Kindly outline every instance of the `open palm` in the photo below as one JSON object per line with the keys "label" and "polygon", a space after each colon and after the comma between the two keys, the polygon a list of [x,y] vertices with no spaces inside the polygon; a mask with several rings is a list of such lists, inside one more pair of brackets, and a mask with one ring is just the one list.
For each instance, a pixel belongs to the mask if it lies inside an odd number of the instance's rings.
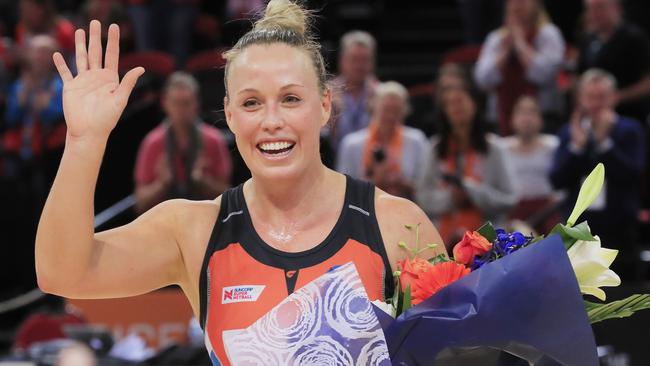
{"label": "open palm", "polygon": [[101,23],[94,19],[90,24],[88,48],[86,48],[86,38],[84,30],[78,29],[75,34],[77,75],[73,76],[61,54],[57,52],[53,56],[53,60],[64,83],[63,94],[63,101],[64,113],[69,135],[73,137],[107,138],[119,119],[127,103],[130,94],[138,79],[145,71],[141,66],[128,71],[120,83],[118,71],[119,51],[119,27],[114,23],[109,27],[105,58],[102,64]]}

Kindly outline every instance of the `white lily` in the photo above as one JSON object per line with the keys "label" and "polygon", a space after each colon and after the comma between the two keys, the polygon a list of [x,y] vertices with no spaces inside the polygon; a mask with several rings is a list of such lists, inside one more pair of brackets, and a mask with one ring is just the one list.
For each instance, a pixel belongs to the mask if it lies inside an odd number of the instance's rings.
{"label": "white lily", "polygon": [[606,293],[599,287],[613,287],[618,286],[622,283],[619,277],[614,271],[608,269],[618,254],[618,250],[603,248],[601,246],[600,238],[595,235],[596,241],[577,241],[567,252],[578,281],[580,287],[581,293],[592,295],[603,301],[606,299]]}
{"label": "white lily", "polygon": [[395,318],[396,313],[396,309],[392,305],[385,302],[383,302],[379,300],[375,300],[371,302],[387,314],[391,316],[393,318]]}

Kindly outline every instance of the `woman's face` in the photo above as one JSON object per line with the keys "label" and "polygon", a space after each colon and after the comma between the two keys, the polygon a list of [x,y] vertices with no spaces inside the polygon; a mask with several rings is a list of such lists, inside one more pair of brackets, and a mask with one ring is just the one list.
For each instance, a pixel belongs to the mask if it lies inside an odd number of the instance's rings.
{"label": "woman's face", "polygon": [[519,22],[528,23],[534,21],[534,14],[535,14],[537,5],[536,0],[508,0],[506,6],[506,13],[508,17],[513,20]]}
{"label": "woman's face", "polygon": [[453,130],[464,129],[468,129],[473,122],[476,111],[476,106],[470,94],[463,89],[456,88],[445,91],[442,97],[442,107]]}
{"label": "woman's face", "polygon": [[400,96],[389,94],[378,98],[377,104],[374,108],[374,119],[382,126],[389,128],[394,128],[400,124],[401,124],[406,112],[406,106],[404,101]]}
{"label": "woman's face", "polygon": [[531,98],[526,98],[518,103],[513,111],[513,118],[512,116],[513,127],[517,135],[521,137],[529,137],[538,134],[541,130],[543,122],[539,108],[535,102]]}
{"label": "woman's face", "polygon": [[373,73],[374,69],[373,53],[371,49],[365,46],[357,44],[353,44],[343,51],[339,63],[340,70],[347,83],[358,85],[362,84]]}
{"label": "woman's face", "polygon": [[295,178],[316,164],[320,164],[319,139],[321,129],[329,119],[331,107],[331,95],[328,89],[324,92],[320,89],[318,80],[313,63],[307,53],[299,49],[280,43],[268,45],[252,45],[243,50],[229,65],[227,84],[228,94],[224,102],[225,112],[228,124],[235,137],[239,152],[253,175],[269,179],[280,179]]}

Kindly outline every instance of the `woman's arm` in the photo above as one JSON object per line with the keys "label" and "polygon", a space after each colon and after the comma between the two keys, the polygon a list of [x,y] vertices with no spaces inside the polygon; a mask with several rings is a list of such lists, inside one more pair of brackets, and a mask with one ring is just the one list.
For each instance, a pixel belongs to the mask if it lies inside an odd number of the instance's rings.
{"label": "woman's arm", "polygon": [[405,258],[408,253],[397,245],[399,241],[406,241],[411,247],[415,245],[415,233],[406,229],[404,225],[410,225],[415,226],[420,223],[419,232],[419,242],[420,248],[424,248],[428,244],[438,244],[433,250],[428,249],[420,253],[420,256],[427,259],[442,254],[447,254],[445,246],[436,228],[424,212],[414,203],[406,199],[393,196],[376,188],[375,199],[375,206],[378,223],[387,254],[393,270],[397,270],[396,266],[398,261]]}
{"label": "woman's arm", "polygon": [[120,83],[118,74],[119,46],[119,29],[115,24],[110,26],[106,54],[105,65],[102,65],[102,48],[99,22],[93,21],[90,25],[90,38],[87,50],[84,30],[77,30],[75,37],[78,75],[73,77],[61,54],[56,52],[53,59],[64,83],[63,101],[67,130],[67,137],[63,158],[41,216],[37,232],[35,249],[37,278],[40,286],[44,291],[64,296],[90,298],[134,295],[173,283],[180,282],[185,271],[175,228],[179,219],[174,212],[185,204],[181,201],[163,203],[129,225],[102,233],[94,234],[94,195],[97,177],[109,134],[115,126],[143,69],[139,67],[128,72]]}
{"label": "woman's arm", "polygon": [[436,216],[450,211],[454,206],[452,194],[451,190],[443,186],[441,180],[440,163],[437,157],[436,148],[437,142],[433,141],[425,150],[425,154],[423,155],[421,168],[422,172],[420,173],[416,183],[416,201],[421,208],[428,214],[432,216]]}
{"label": "woman's arm", "polygon": [[474,78],[478,86],[485,90],[488,90],[497,87],[502,81],[501,69],[500,67],[510,50],[508,42],[504,41],[505,31],[497,30],[489,34],[481,50],[479,58],[474,69]]}
{"label": "woman's arm", "polygon": [[565,49],[565,44],[560,31],[557,27],[549,24],[540,29],[533,48],[525,40],[516,42],[517,55],[524,66],[526,70],[526,78],[537,85],[546,85],[550,83],[555,83],[555,79],[564,59]]}
{"label": "woman's arm", "polygon": [[481,183],[468,179],[463,180],[463,185],[472,202],[482,211],[487,213],[488,217],[494,217],[505,212],[517,203],[518,199],[516,193],[514,174],[511,167],[508,162],[504,149],[495,142],[489,144],[489,152],[484,169],[485,173],[484,179]]}

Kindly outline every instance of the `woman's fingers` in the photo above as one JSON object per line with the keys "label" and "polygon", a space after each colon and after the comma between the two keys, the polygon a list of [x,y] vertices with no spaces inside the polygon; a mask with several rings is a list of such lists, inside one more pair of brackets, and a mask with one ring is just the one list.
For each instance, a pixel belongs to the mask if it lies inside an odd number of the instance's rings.
{"label": "woman's fingers", "polygon": [[121,103],[125,106],[128,101],[129,97],[132,91],[135,86],[138,79],[145,71],[143,67],[137,67],[128,71],[123,78],[119,86],[115,92]]}
{"label": "woman's fingers", "polygon": [[119,27],[115,24],[111,24],[108,31],[108,38],[105,57],[105,68],[113,71],[118,72],[119,48]]}
{"label": "woman's fingers", "polygon": [[102,55],[101,32],[101,26],[100,22],[96,20],[92,20],[90,23],[89,37],[88,56],[88,64],[90,69],[98,69],[102,68]]}
{"label": "woman's fingers", "polygon": [[64,81],[64,83],[72,80],[73,76],[66,63],[64,58],[61,53],[57,52],[56,51],[53,55],[53,60],[56,67],[62,80]]}
{"label": "woman's fingers", "polygon": [[77,29],[75,33],[75,44],[76,62],[77,70],[79,74],[83,73],[88,70],[88,56],[86,48],[86,40],[85,31],[82,29]]}

